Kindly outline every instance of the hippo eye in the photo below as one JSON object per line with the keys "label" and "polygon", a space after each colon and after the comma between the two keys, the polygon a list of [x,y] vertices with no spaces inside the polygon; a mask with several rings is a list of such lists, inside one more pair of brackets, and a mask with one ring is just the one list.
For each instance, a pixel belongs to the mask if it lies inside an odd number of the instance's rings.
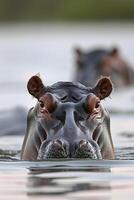
{"label": "hippo eye", "polygon": [[44,105],[43,101],[39,101],[39,104],[42,109],[44,106]]}
{"label": "hippo eye", "polygon": [[55,112],[54,111],[56,108],[57,103],[56,102],[53,96],[49,93],[47,94],[46,94],[42,97],[39,99],[39,104],[41,109],[39,110],[42,112],[46,112],[47,111],[49,113]]}
{"label": "hippo eye", "polygon": [[84,105],[85,111],[89,114],[94,113],[94,112],[98,107],[99,109],[100,103],[100,102],[98,98],[97,99],[95,95],[88,95],[85,100]]}
{"label": "hippo eye", "polygon": [[95,106],[95,108],[98,108],[100,105],[100,101],[98,101]]}

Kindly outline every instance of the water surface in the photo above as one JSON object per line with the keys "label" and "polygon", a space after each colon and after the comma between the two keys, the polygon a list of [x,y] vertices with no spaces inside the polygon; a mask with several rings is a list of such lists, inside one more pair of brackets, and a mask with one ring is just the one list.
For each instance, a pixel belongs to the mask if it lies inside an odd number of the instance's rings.
{"label": "water surface", "polygon": [[80,160],[66,161],[27,162],[0,162],[0,195],[2,199],[28,199],[30,198],[37,199],[89,199],[90,198],[95,200],[106,199],[133,199],[134,192],[133,188],[134,184],[134,161],[99,161]]}

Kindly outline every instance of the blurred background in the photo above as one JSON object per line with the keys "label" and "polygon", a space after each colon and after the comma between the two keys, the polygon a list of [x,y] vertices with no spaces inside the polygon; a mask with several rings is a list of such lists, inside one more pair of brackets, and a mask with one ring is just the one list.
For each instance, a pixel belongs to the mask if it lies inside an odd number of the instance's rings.
{"label": "blurred background", "polygon": [[[1,135],[10,134],[24,134],[26,126],[26,119],[27,111],[31,106],[35,105],[36,100],[29,95],[26,88],[27,81],[32,75],[39,74],[47,86],[58,81],[74,81],[78,69],[75,49],[78,47],[84,52],[89,52],[93,49],[105,49],[109,51],[115,46],[118,50],[120,63],[124,61],[133,79],[134,61],[134,0],[100,0],[102,1],[93,0],[27,0],[20,1],[16,0],[0,0],[0,89],[1,93],[0,102],[0,119]],[[105,105],[112,114],[112,129],[113,133],[127,132],[131,134],[134,129],[133,121],[134,105],[134,98],[133,83],[124,87],[117,87],[114,85],[114,91],[111,96],[104,101]],[[8,145],[6,139],[0,143]],[[10,122],[7,127],[7,121]],[[118,75],[115,79],[118,80]]]}
{"label": "blurred background", "polygon": [[134,16],[134,4],[133,0],[117,0],[119,1],[113,0],[101,0],[101,2],[100,2],[96,0],[78,0],[80,1],[75,0],[71,1],[71,0],[31,0],[27,1],[25,0],[21,1],[13,0],[12,1],[8,0],[1,0],[0,3],[0,18],[1,22],[19,22],[26,21],[24,22],[56,21],[60,21],[64,22],[67,21],[82,22],[87,21],[87,22],[95,20],[99,21],[120,20],[118,21],[129,20],[133,20]]}
{"label": "blurred background", "polygon": [[[134,62],[133,57],[134,42],[133,38],[134,28],[133,24],[134,14],[134,2],[131,0],[117,0],[103,0],[100,2],[96,0],[72,0],[31,0],[27,1],[9,0],[0,0],[0,81],[1,89],[3,94],[0,100],[0,108],[24,104],[28,107],[31,105],[31,100],[26,91],[26,83],[30,76],[34,74],[40,73],[46,84],[51,84],[60,80],[73,80],[75,71],[75,57],[73,49],[77,46],[82,48],[86,51],[95,48],[111,48],[116,45],[123,56],[132,67]],[[9,94],[10,92],[10,102],[8,100]],[[15,98],[17,94],[19,98]]]}

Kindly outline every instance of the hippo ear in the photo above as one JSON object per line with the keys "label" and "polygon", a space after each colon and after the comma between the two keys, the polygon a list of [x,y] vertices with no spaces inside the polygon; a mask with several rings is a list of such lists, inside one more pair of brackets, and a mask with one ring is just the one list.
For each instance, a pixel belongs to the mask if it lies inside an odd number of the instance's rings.
{"label": "hippo ear", "polygon": [[30,94],[37,98],[38,99],[45,90],[45,86],[43,84],[41,79],[36,75],[34,76],[32,76],[29,80],[27,84],[27,88]]}
{"label": "hippo ear", "polygon": [[110,55],[113,56],[114,56],[119,54],[119,49],[117,47],[113,47],[110,51]]}
{"label": "hippo ear", "polygon": [[75,46],[74,51],[77,56],[81,56],[83,53],[82,49],[78,47],[76,47]]}
{"label": "hippo ear", "polygon": [[98,81],[96,85],[93,89],[93,90],[97,97],[101,98],[99,99],[101,100],[107,97],[111,94],[112,90],[113,86],[112,88],[112,83],[110,79],[108,77],[104,77],[102,78]]}

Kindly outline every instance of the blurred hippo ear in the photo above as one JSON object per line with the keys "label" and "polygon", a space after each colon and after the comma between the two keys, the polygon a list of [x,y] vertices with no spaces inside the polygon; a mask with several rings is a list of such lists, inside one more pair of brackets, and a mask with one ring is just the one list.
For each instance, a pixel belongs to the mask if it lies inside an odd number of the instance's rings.
{"label": "blurred hippo ear", "polygon": [[102,78],[98,81],[96,85],[93,89],[93,91],[97,97],[101,98],[99,99],[101,100],[107,97],[111,94],[112,90],[113,86],[112,88],[112,83],[110,79],[108,77],[104,77]]}
{"label": "blurred hippo ear", "polygon": [[83,50],[80,49],[82,48],[75,47],[74,49],[75,57],[75,61],[78,67],[80,67],[82,64],[82,57],[84,54]]}
{"label": "blurred hippo ear", "polygon": [[32,76],[29,80],[27,84],[27,88],[30,94],[37,98],[38,99],[45,90],[45,86],[43,84],[41,79],[36,75],[34,76]]}
{"label": "blurred hippo ear", "polygon": [[113,47],[110,51],[110,55],[113,56],[114,56],[119,54],[119,49],[117,47]]}
{"label": "blurred hippo ear", "polygon": [[74,52],[77,56],[81,56],[83,53],[82,49],[78,47],[76,47],[74,48]]}

